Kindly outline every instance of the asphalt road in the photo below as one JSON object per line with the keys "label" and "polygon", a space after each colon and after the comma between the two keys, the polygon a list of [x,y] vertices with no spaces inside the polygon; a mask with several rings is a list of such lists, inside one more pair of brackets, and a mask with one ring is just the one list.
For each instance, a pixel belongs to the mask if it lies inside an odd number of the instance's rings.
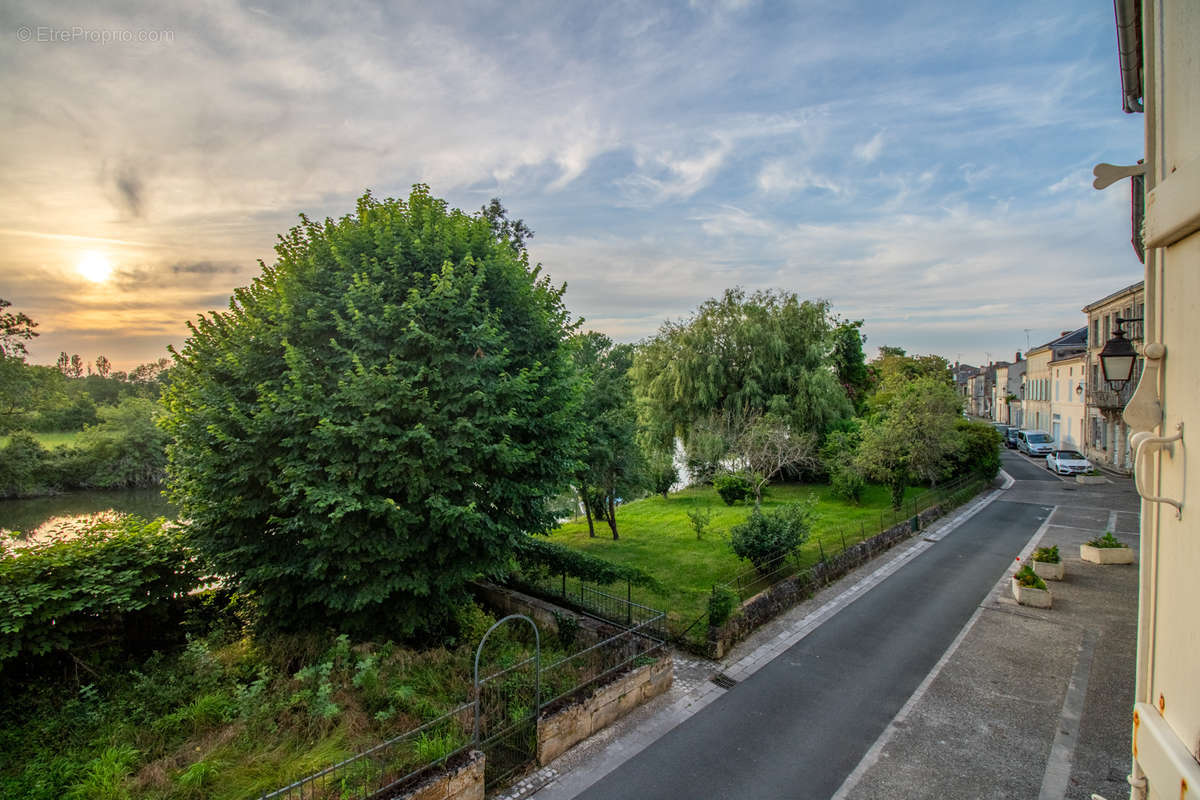
{"label": "asphalt road", "polygon": [[1051,481],[1059,480],[1045,465],[1045,457],[1035,458],[1023,455],[1019,451],[1006,449],[1002,455],[1003,468],[1016,480],[1028,480]]}
{"label": "asphalt road", "polygon": [[[1046,507],[997,500],[750,677],[579,795],[590,800],[623,798],[683,800],[687,798],[829,798],[924,679],[1048,512]],[[1031,479],[1038,469],[1026,463]]]}

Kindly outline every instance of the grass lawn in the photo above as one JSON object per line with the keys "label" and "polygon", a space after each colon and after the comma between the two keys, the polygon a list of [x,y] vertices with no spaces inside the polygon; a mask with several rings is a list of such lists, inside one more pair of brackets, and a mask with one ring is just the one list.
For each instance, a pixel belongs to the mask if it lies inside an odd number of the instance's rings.
{"label": "grass lawn", "polygon": [[[33,433],[34,438],[45,448],[50,449],[62,446],[73,444],[81,432],[77,431],[63,432]],[[7,434],[0,437],[0,448],[7,446],[10,438]]]}
{"label": "grass lawn", "polygon": [[[637,567],[659,579],[662,591],[634,590],[634,601],[667,610],[669,627],[677,633],[705,612],[712,587],[752,568],[750,564],[737,559],[727,543],[728,530],[749,515],[753,504],[725,505],[713,487],[688,488],[665,499],[658,495],[619,506],[617,516],[620,539],[614,542],[606,522],[596,523],[596,538],[589,538],[586,519],[564,524],[550,536],[555,541],[623,565]],[[848,546],[880,531],[881,511],[890,518],[890,494],[884,486],[867,486],[860,505],[853,505],[833,497],[827,484],[772,484],[762,506],[768,509],[815,494],[818,500],[814,530],[800,552],[803,564],[818,562],[822,549],[829,556]],[[686,512],[706,507],[713,516],[702,540],[698,540]],[[924,490],[911,486],[905,498],[911,498]]]}

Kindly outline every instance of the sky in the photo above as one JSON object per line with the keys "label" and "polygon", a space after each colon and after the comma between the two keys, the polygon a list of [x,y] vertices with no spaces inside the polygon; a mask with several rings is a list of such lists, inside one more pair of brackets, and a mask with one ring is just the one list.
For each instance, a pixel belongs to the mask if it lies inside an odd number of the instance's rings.
{"label": "sky", "polygon": [[1143,154],[1142,117],[1122,113],[1113,10],[1105,0],[939,2],[831,0],[691,2],[359,2],[18,2],[0,6],[0,294],[40,323],[29,361],[52,364],[59,351],[108,357],[118,370],[156,359],[187,338],[186,321],[227,305],[230,294],[274,261],[273,243],[305,214],[319,218],[350,213],[362,192],[404,197],[418,181],[456,207],[475,211],[494,196],[535,231],[529,251],[555,282],[567,282],[566,305],[588,328],[636,342],[731,286],[780,289],[827,301],[841,318],[863,319],[868,353],[885,344],[975,364],[1004,359],[1085,323],[1082,306],[1142,278],[1130,240],[1128,182],[1097,192],[1090,184],[1096,162],[1132,163]]}

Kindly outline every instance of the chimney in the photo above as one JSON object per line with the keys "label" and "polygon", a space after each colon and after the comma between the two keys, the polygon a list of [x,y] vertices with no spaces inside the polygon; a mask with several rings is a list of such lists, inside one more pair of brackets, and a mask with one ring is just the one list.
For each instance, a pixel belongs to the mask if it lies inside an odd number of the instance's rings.
{"label": "chimney", "polygon": [[1073,332],[1071,331],[1062,331],[1060,335],[1060,338],[1068,335]]}
{"label": "chimney", "polygon": [[1016,351],[1015,356],[1015,362],[1013,363],[1019,363],[1022,359],[1022,354],[1020,351]]}

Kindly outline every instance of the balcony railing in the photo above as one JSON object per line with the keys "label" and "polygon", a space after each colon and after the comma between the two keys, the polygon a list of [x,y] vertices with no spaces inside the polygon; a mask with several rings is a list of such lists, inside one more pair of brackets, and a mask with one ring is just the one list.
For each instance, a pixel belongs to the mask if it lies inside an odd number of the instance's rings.
{"label": "balcony railing", "polygon": [[1133,392],[1133,383],[1132,381],[1119,392],[1109,389],[1093,390],[1089,395],[1089,404],[1103,410],[1120,410],[1126,406]]}

